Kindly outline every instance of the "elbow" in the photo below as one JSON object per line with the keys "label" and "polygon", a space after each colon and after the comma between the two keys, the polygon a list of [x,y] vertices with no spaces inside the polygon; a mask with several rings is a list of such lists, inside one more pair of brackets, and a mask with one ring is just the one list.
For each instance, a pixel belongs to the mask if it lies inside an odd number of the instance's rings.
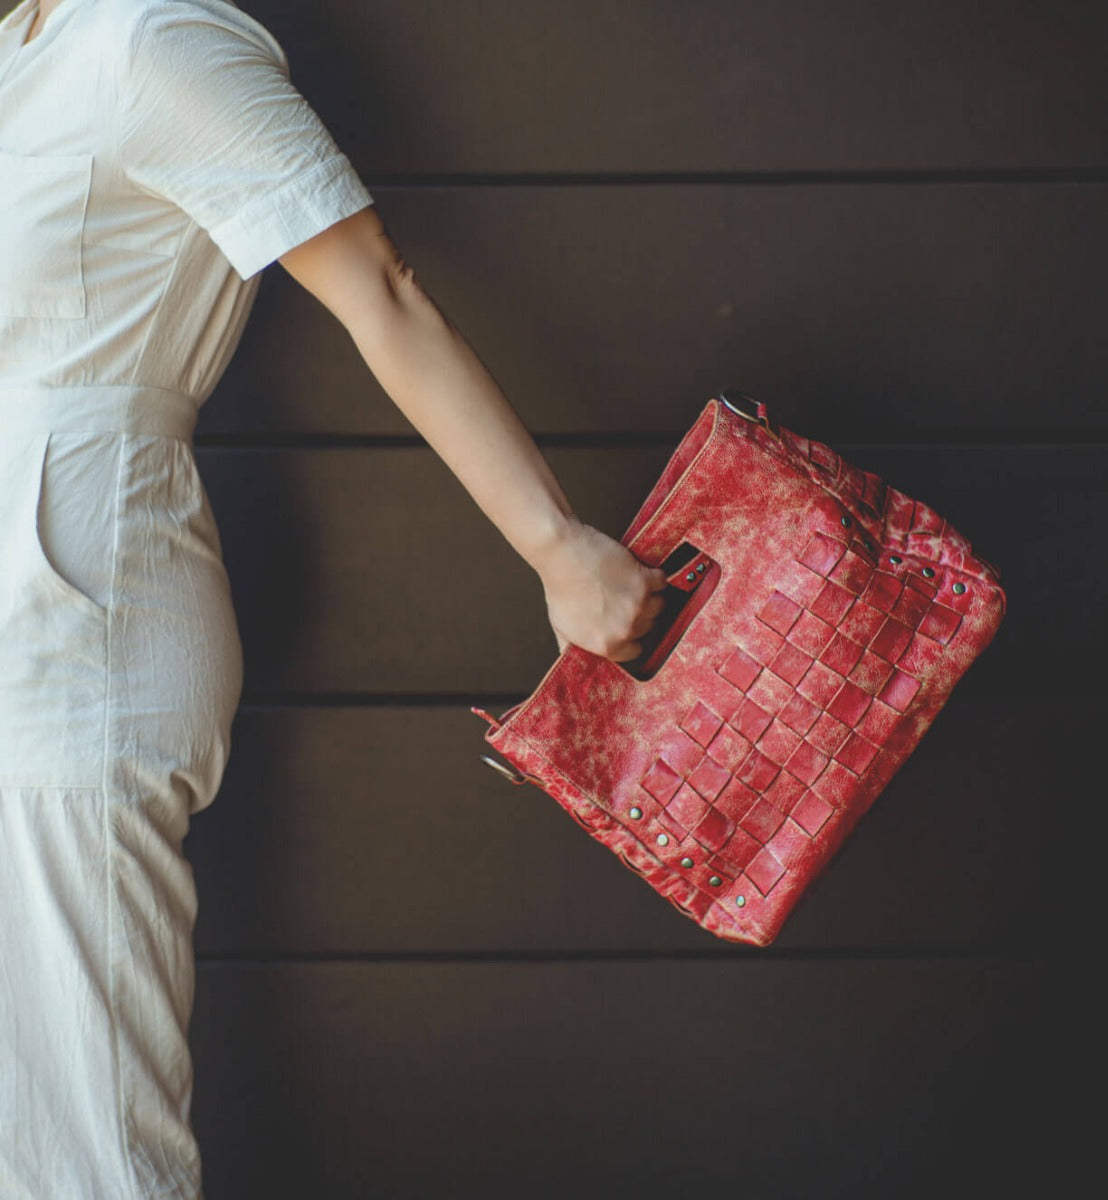
{"label": "elbow", "polygon": [[397,247],[390,243],[389,253],[382,267],[383,283],[382,292],[387,296],[389,307],[409,315],[413,315],[449,326],[449,322],[430,296],[424,289],[412,266],[404,258]]}
{"label": "elbow", "polygon": [[358,299],[342,311],[340,318],[371,368],[397,353],[399,348],[417,344],[431,328],[450,327],[448,321],[421,285],[412,268],[394,246],[388,255],[379,261],[370,281],[358,291]]}
{"label": "elbow", "polygon": [[430,302],[430,298],[424,290],[411,265],[406,261],[398,248],[390,241],[388,254],[382,268],[385,286],[390,297],[394,302],[419,305]]}
{"label": "elbow", "polygon": [[370,206],[339,222],[282,256],[280,262],[299,283],[322,303],[347,327],[400,309],[409,310],[433,307],[415,274],[389,236],[380,218]]}

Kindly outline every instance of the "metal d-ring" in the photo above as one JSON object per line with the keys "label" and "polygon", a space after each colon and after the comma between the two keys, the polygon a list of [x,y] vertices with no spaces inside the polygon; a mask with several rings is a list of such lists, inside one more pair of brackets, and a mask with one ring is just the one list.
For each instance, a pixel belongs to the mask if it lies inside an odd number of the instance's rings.
{"label": "metal d-ring", "polygon": [[[748,394],[739,392],[734,389],[726,389],[717,393],[717,398],[726,406],[739,416],[756,423],[762,423],[757,414],[757,400]],[[750,411],[745,411],[737,405],[742,402],[746,402],[750,407]]]}
{"label": "metal d-ring", "polygon": [[[767,417],[759,414],[759,402],[749,394],[740,392],[734,389],[724,389],[716,394],[716,398],[738,416],[753,423],[758,424],[774,437],[778,436],[776,432],[771,426]],[[749,405],[749,411],[743,410],[742,404]]]}
{"label": "metal d-ring", "polygon": [[521,784],[526,782],[526,776],[519,772],[513,767],[498,761],[489,756],[483,754],[479,756],[482,761],[514,784]]}

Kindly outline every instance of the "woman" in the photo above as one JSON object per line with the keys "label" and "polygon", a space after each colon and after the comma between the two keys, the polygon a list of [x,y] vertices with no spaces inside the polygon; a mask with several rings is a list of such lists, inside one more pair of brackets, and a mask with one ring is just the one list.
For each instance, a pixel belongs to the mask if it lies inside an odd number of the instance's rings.
{"label": "woman", "polygon": [[195,418],[234,353],[265,265],[277,260],[347,328],[376,379],[539,577],[559,649],[570,643],[621,662],[634,657],[660,609],[664,577],[607,535],[579,521],[532,440],[471,349],[426,296],[385,231],[362,182],[289,78],[284,51],[265,28],[226,0],[23,0],[0,24],[0,798],[0,1197],[101,1199],[200,1197],[200,1155],[188,1121],[193,1077],[186,1036],[193,1002],[195,886],[181,847],[191,816],[211,803],[220,784],[241,685],[241,652],[218,536],[190,449]]}

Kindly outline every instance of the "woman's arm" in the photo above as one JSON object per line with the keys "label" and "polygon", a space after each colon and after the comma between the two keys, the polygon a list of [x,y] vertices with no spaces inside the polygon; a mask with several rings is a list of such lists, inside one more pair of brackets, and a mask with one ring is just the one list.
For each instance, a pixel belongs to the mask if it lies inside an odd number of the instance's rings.
{"label": "woman's arm", "polygon": [[559,651],[569,642],[617,662],[637,657],[642,639],[662,607],[663,571],[643,564],[618,541],[579,520],[536,444],[477,355],[421,288],[371,205],[280,257],[281,265],[344,324],[378,382],[518,553],[539,574]]}

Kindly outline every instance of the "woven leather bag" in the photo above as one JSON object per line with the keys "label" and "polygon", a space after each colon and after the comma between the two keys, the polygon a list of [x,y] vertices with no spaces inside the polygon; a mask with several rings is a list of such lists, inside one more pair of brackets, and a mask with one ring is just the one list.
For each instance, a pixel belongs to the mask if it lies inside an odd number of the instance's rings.
{"label": "woven leather bag", "polygon": [[483,737],[510,765],[481,756],[514,782],[536,784],[669,901],[715,936],[762,946],[771,943],[801,896],[917,745],[963,674],[993,638],[1007,605],[997,572],[936,511],[845,461],[827,446],[770,424],[764,404],[728,391],[708,400],[620,540],[643,562],[666,569],[665,606],[633,663],[617,663],[569,644],[531,694],[498,718],[476,705],[470,710],[490,723]]}

